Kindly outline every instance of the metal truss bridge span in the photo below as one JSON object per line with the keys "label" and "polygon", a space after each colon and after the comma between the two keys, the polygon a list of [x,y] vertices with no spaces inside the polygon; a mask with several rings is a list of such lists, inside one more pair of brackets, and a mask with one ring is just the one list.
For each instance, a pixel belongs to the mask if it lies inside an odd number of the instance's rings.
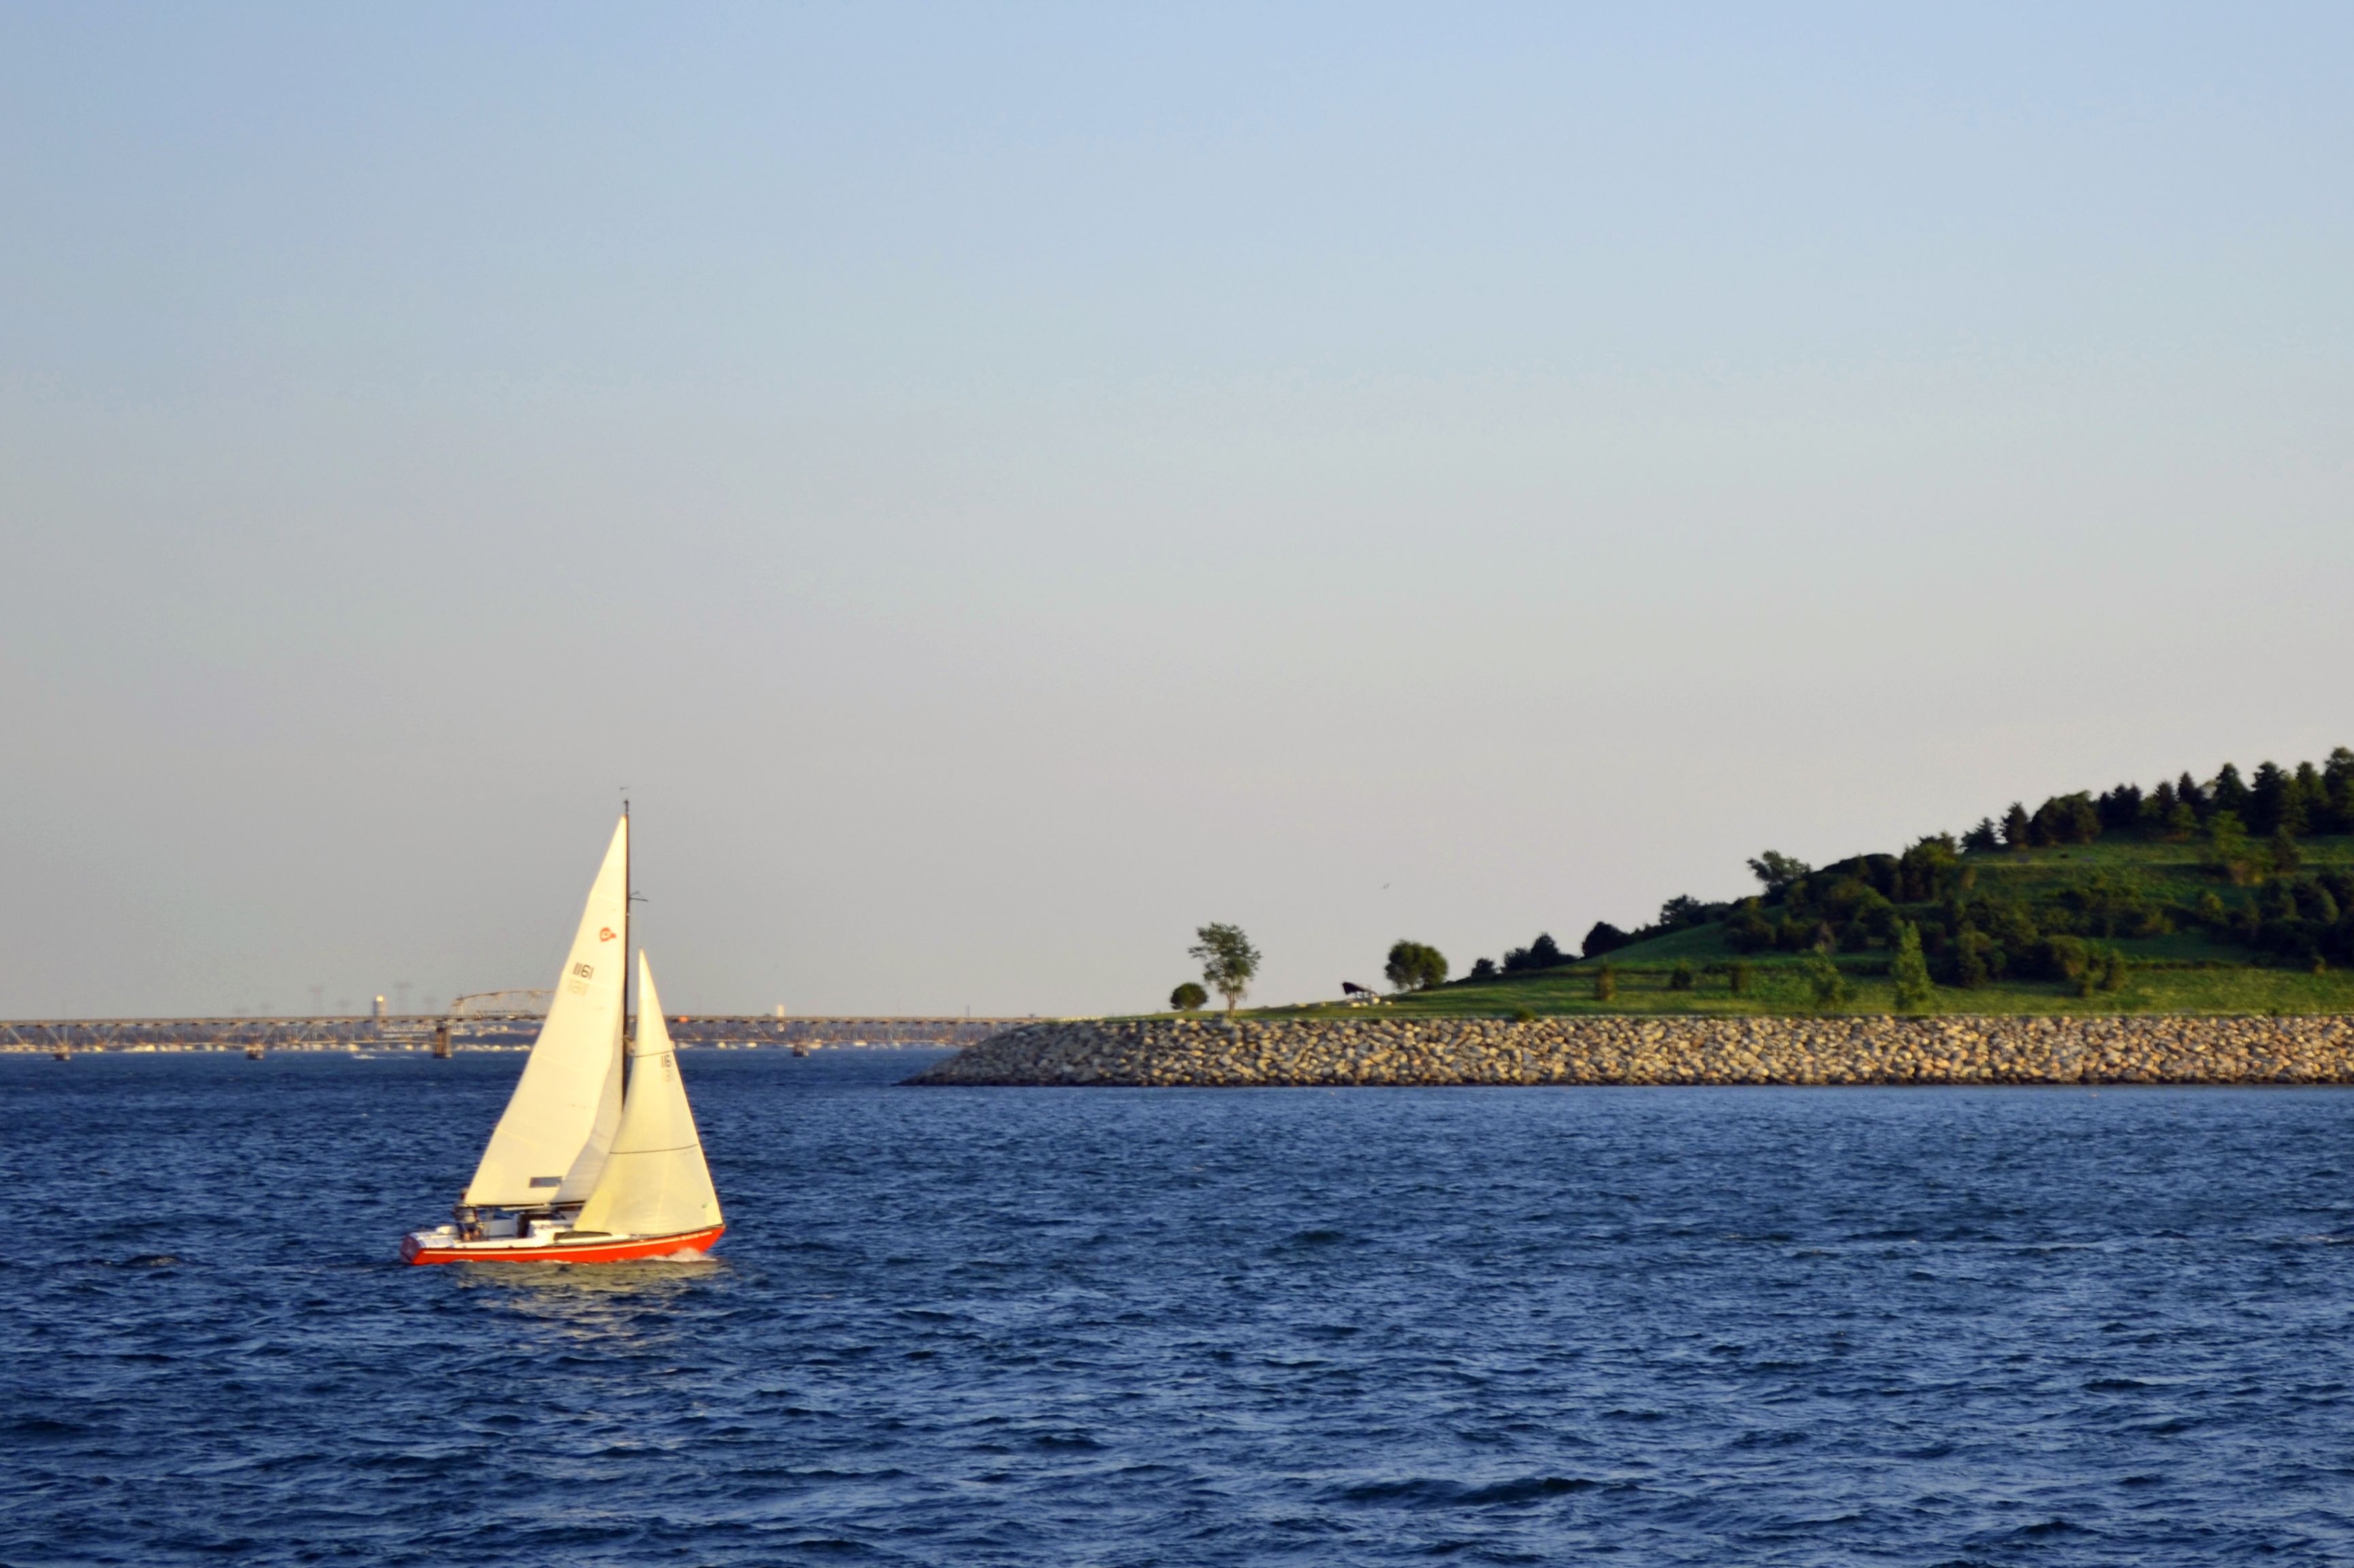
{"label": "metal truss bridge span", "polygon": [[[77,1052],[239,1051],[255,1057],[270,1050],[427,1051],[438,1055],[459,1050],[516,1050],[531,1045],[543,1020],[537,1012],[491,1014],[360,1017],[0,1021],[0,1052],[69,1055]],[[801,1048],[968,1045],[1025,1019],[994,1018],[729,1016],[694,1014],[666,1020],[672,1038],[682,1047],[750,1048],[771,1046]]]}

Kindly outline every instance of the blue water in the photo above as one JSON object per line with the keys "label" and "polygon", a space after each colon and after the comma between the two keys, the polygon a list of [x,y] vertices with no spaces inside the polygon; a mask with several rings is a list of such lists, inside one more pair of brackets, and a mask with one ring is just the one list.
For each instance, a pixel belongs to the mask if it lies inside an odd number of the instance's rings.
{"label": "blue water", "polygon": [[1610,1561],[1637,1563],[2189,1563],[2354,1561],[2354,1094],[2327,1091],[1840,1090],[1017,1091],[893,1089],[929,1053],[695,1054],[685,1064],[732,1228],[713,1262],[570,1269],[402,1267],[393,1251],[404,1228],[440,1218],[510,1086],[520,1058],[0,1057],[0,1163],[13,1223],[0,1273],[0,1563],[1061,1564]]}

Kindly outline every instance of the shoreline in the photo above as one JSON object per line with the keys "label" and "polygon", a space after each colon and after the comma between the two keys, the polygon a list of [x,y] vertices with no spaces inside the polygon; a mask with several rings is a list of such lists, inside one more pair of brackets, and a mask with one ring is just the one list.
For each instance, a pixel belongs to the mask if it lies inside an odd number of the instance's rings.
{"label": "shoreline", "polygon": [[1074,1022],[1025,1024],[991,1037],[903,1081],[910,1086],[1182,1087],[1753,1085],[1770,1086],[2155,1084],[2243,1085],[2354,1085],[2354,1015],[2211,1016],[2187,1015],[1699,1016],[1591,1016],[1511,1022],[1492,1019]]}

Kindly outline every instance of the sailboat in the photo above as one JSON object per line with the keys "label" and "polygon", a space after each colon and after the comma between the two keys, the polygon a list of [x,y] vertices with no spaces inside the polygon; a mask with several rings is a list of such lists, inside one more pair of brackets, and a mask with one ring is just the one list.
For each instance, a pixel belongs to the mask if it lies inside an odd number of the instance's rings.
{"label": "sailboat", "polygon": [[625,1039],[628,1002],[630,818],[625,809],[592,887],[557,988],[522,1074],[450,1224],[408,1234],[400,1244],[403,1259],[418,1265],[469,1261],[595,1263],[704,1252],[726,1229],[646,957],[637,953],[638,1002],[634,1031]]}

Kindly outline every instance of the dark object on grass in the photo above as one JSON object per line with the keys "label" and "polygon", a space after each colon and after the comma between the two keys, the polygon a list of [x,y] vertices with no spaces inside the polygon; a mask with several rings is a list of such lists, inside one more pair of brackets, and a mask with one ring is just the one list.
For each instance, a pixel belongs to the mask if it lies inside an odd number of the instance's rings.
{"label": "dark object on grass", "polygon": [[1170,995],[1169,1001],[1173,1011],[1185,1012],[1198,1010],[1207,1002],[1207,992],[1200,984],[1189,981],[1178,985]]}

